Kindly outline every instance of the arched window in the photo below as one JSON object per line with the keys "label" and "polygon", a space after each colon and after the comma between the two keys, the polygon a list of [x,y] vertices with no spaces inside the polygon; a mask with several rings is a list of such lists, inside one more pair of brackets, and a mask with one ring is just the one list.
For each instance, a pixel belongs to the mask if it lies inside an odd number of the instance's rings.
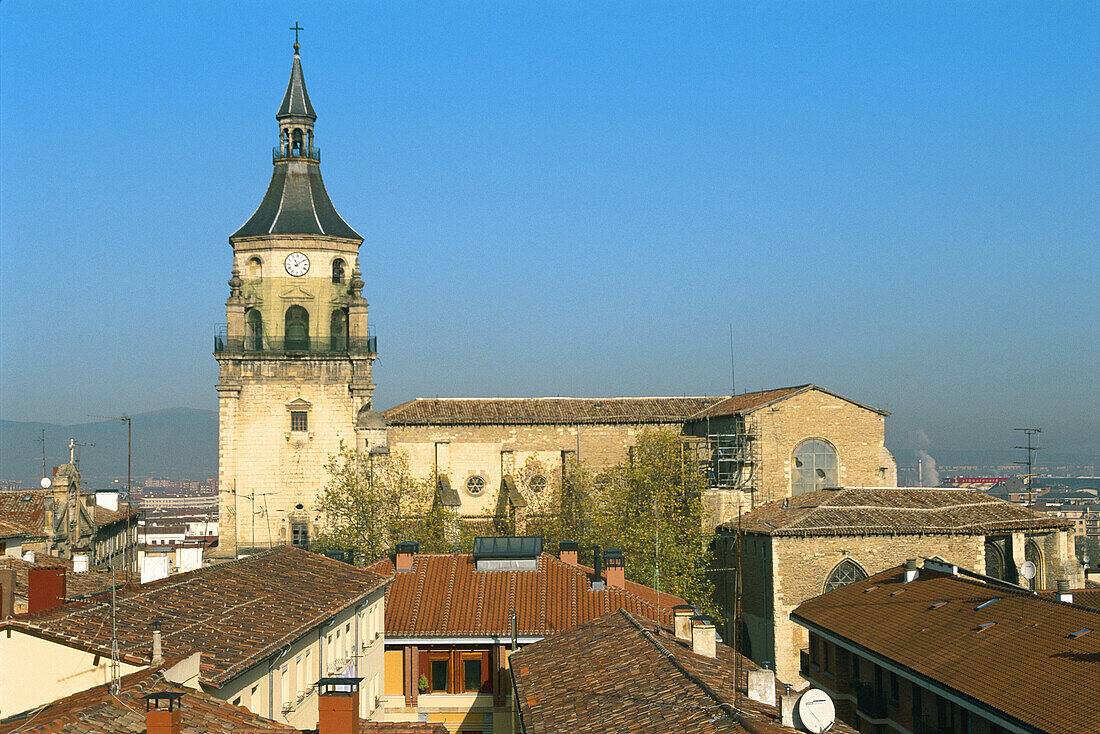
{"label": "arched window", "polygon": [[990,577],[998,579],[1005,579],[1004,556],[999,546],[994,542],[985,542],[985,574]]}
{"label": "arched window", "polygon": [[262,317],[258,309],[248,309],[245,321],[245,349],[252,351],[259,351],[263,349],[263,330]]}
{"label": "arched window", "polygon": [[292,351],[305,351],[309,349],[309,315],[304,307],[297,305],[293,305],[287,309],[285,316],[285,349]]}
{"label": "arched window", "polygon": [[797,446],[794,451],[792,464],[792,496],[826,488],[838,487],[837,455],[833,447],[826,441],[819,439],[808,439]]}
{"label": "arched window", "polygon": [[333,351],[346,351],[348,347],[348,313],[343,309],[337,309],[332,312],[330,327],[330,346]]}
{"label": "arched window", "polygon": [[262,261],[257,257],[253,257],[248,260],[247,267],[247,273],[250,278],[260,279],[262,275]]}
{"label": "arched window", "polygon": [[1035,576],[1031,579],[1020,579],[1027,583],[1032,590],[1037,590],[1043,588],[1043,581],[1044,575],[1042,550],[1034,540],[1029,539],[1025,545],[1025,561],[1029,561],[1033,563],[1036,569]]}
{"label": "arched window", "polygon": [[836,566],[829,575],[824,585],[823,593],[827,593],[834,590],[863,579],[868,578],[868,574],[857,564],[849,559],[845,559]]}
{"label": "arched window", "polygon": [[332,283],[343,283],[345,275],[345,264],[343,260],[339,258],[335,258],[332,263]]}

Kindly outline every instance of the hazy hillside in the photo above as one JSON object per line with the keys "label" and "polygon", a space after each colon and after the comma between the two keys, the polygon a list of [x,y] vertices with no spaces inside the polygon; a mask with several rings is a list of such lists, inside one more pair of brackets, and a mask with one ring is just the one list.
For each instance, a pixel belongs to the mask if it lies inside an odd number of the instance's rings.
{"label": "hazy hillside", "polygon": [[[47,469],[67,462],[69,438],[96,445],[81,447],[81,470],[86,480],[96,486],[103,486],[107,477],[125,477],[127,453],[126,425],[122,421],[96,421],[66,426],[33,422],[0,421],[0,479],[17,479],[34,484],[41,477],[42,449],[39,440],[44,428]],[[175,408],[134,415],[132,419],[133,454],[133,476],[154,476],[200,478],[217,475],[217,415],[215,411],[180,408]]]}

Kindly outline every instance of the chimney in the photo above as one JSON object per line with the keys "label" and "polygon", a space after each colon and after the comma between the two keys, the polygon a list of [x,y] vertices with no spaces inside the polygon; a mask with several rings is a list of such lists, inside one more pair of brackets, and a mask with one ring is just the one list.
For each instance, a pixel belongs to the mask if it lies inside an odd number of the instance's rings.
{"label": "chimney", "polygon": [[612,548],[608,548],[604,553],[604,560],[606,580],[607,587],[612,588],[625,589],[625,558],[620,550]]}
{"label": "chimney", "polygon": [[119,492],[116,490],[96,491],[95,497],[95,501],[97,505],[111,511],[117,512],[119,503]]}
{"label": "chimney", "polygon": [[1058,600],[1067,603],[1073,603],[1073,595],[1069,591],[1069,583],[1068,579],[1058,579],[1057,584]]}
{"label": "chimney", "polygon": [[183,694],[178,692],[163,691],[148,694],[144,697],[146,702],[146,734],[180,734],[182,730],[181,699]]}
{"label": "chimney", "polygon": [[695,615],[695,611],[693,607],[689,605],[677,605],[673,608],[674,624],[674,632],[676,637],[681,640],[690,641],[692,636],[691,629],[691,620]]}
{"label": "chimney", "polygon": [[573,566],[578,566],[578,558],[579,544],[575,541],[561,541],[559,547],[559,554],[561,561]]}
{"label": "chimney", "polygon": [[606,587],[603,579],[602,560],[601,549],[599,545],[595,545],[593,551],[593,573],[592,590],[602,590]]}
{"label": "chimney", "polygon": [[0,569],[0,620],[13,616],[14,612],[14,603],[16,579],[16,572],[14,568],[5,567]]}
{"label": "chimney", "polygon": [[89,566],[89,558],[87,554],[75,554],[73,557],[73,569],[74,573],[87,573]]}
{"label": "chimney", "polygon": [[419,549],[419,543],[416,541],[404,541],[397,544],[396,549],[396,570],[399,572],[411,572],[413,569],[413,560]]}
{"label": "chimney", "polygon": [[66,595],[65,568],[48,567],[46,568],[32,568],[28,570],[28,612],[33,613],[50,609],[64,604]]}
{"label": "chimney", "polygon": [[905,566],[904,581],[905,583],[909,583],[913,581],[918,577],[917,564],[917,559],[911,558],[906,560]]}
{"label": "chimney", "polygon": [[317,734],[358,734],[360,729],[359,716],[359,684],[363,678],[322,678],[316,683],[319,691],[318,704],[318,717]]}
{"label": "chimney", "polygon": [[747,683],[748,687],[748,697],[752,700],[771,706],[776,704],[775,694],[776,688],[774,671],[764,668],[748,671]]}
{"label": "chimney", "polygon": [[711,658],[716,658],[716,632],[713,620],[704,616],[696,616],[691,619],[692,647],[693,652],[699,655]]}
{"label": "chimney", "polygon": [[781,726],[792,728],[796,728],[795,717],[796,705],[800,696],[789,692],[780,696],[780,702]]}
{"label": "chimney", "polygon": [[23,552],[22,557],[23,560],[29,563],[35,563],[35,550],[27,550]]}
{"label": "chimney", "polygon": [[151,664],[155,666],[164,662],[162,647],[162,640],[160,626],[160,620],[158,617],[154,622],[152,637],[152,655]]}

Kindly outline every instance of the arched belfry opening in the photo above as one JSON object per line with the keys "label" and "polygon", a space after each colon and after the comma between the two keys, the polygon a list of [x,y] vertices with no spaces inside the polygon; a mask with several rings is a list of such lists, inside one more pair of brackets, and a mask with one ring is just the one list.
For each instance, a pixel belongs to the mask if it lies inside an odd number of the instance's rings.
{"label": "arched belfry opening", "polygon": [[333,351],[346,351],[348,347],[348,314],[347,309],[339,308],[332,311],[330,326],[330,346]]}
{"label": "arched belfry opening", "polygon": [[287,309],[285,317],[285,329],[284,334],[286,351],[308,351],[310,346],[309,327],[309,315],[305,308],[299,305],[292,305]]}
{"label": "arched belfry opening", "polygon": [[248,310],[245,321],[245,349],[251,351],[261,351],[263,348],[263,330],[262,315],[258,309],[253,308]]}

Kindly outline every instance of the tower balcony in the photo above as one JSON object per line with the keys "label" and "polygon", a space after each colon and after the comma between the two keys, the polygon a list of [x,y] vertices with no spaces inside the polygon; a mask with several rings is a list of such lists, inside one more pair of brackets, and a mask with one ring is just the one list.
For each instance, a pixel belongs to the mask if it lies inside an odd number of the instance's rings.
{"label": "tower balcony", "polygon": [[225,323],[215,327],[214,340],[214,353],[247,356],[321,356],[332,355],[373,356],[377,355],[377,338],[373,330],[369,330],[366,337],[352,338],[345,336],[332,336],[325,338],[286,339],[261,335],[249,334],[243,338],[229,339]]}
{"label": "tower balcony", "polygon": [[285,150],[280,146],[273,147],[273,163],[284,160],[306,160],[319,163],[321,158],[321,149],[317,146],[308,151],[300,150]]}

